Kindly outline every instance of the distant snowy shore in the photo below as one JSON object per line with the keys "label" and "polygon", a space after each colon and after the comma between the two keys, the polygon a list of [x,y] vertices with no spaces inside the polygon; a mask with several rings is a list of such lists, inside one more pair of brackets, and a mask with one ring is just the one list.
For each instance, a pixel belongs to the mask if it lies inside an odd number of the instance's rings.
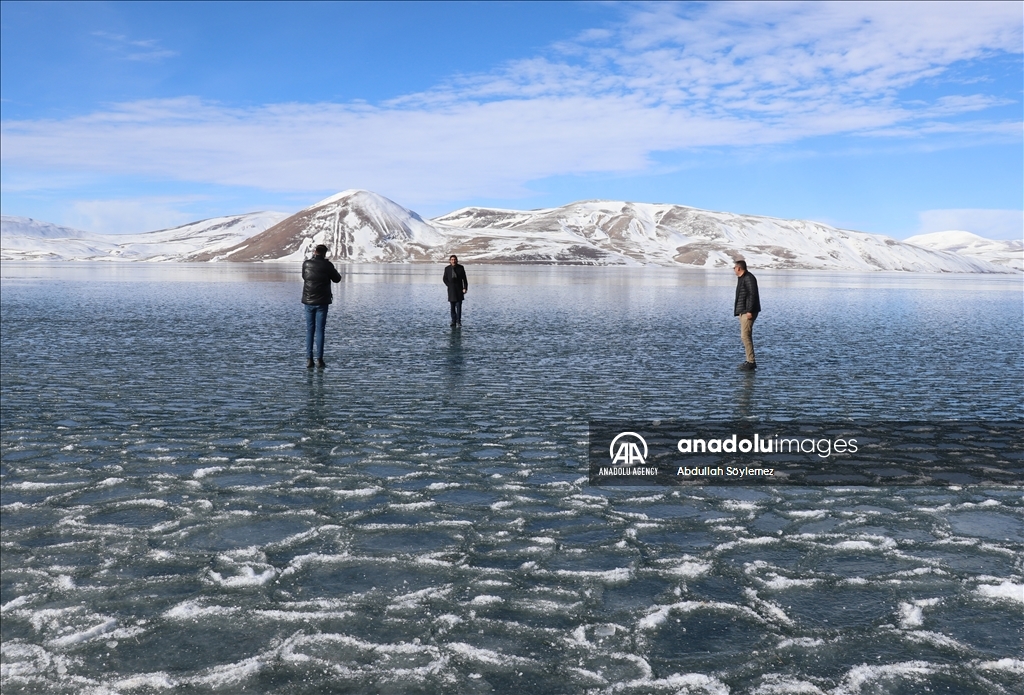
{"label": "distant snowy shore", "polygon": [[583,201],[557,208],[523,211],[467,207],[428,221],[393,201],[368,191],[349,189],[294,214],[263,212],[205,220],[166,230],[130,235],[101,235],[19,217],[4,216],[0,228],[0,257],[4,260],[195,262],[222,261],[292,261],[302,259],[316,243],[327,243],[338,262],[443,262],[451,253],[474,263],[520,263],[574,265],[650,265],[722,268],[742,257],[757,268],[863,271],[879,270],[951,273],[1024,273],[1024,241],[989,240],[967,232],[954,231],[916,236],[901,242],[882,235],[839,229],[815,222],[707,211],[684,206],[613,201]]}

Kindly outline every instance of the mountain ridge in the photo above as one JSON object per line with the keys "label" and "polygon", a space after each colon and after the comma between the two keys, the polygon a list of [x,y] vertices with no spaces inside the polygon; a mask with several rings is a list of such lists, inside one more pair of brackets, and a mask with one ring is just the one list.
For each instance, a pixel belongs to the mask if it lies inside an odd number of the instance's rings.
{"label": "mountain ridge", "polygon": [[[901,242],[882,235],[836,228],[818,222],[704,210],[681,205],[601,200],[578,201],[564,206],[526,211],[468,206],[428,220],[392,200],[371,191],[349,188],[293,213],[259,213],[206,220],[168,230],[128,236],[92,234],[22,218],[4,218],[2,259],[61,258],[72,260],[295,262],[309,255],[316,243],[330,246],[333,260],[348,263],[372,262],[393,263],[442,262],[451,254],[473,263],[526,263],[588,265],[656,265],[712,268],[728,266],[741,257],[758,268],[864,271],[887,270],[918,272],[1010,273],[1024,271],[1024,243],[997,241],[957,232],[922,235]],[[80,233],[80,239],[60,239],[25,233],[29,222],[56,235],[56,229]]]}
{"label": "mountain ridge", "polygon": [[287,217],[287,213],[257,212],[231,216],[223,216],[193,222],[177,227],[136,234],[96,234],[26,218],[5,215],[0,218],[0,260],[146,261],[150,262],[167,261],[189,262],[197,260],[197,256],[219,248],[229,247],[260,232],[281,219]]}
{"label": "mountain ridge", "polygon": [[1024,271],[1024,240],[995,240],[986,238],[970,232],[955,230],[937,232],[909,237],[905,242],[931,249],[954,252],[959,255],[983,258],[998,265],[1002,265],[1020,271]]}

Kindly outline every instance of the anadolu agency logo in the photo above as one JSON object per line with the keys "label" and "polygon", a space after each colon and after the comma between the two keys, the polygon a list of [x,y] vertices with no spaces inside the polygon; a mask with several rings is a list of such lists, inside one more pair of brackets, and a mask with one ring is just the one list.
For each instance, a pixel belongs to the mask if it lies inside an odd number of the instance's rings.
{"label": "anadolu agency logo", "polygon": [[612,475],[657,475],[657,466],[646,466],[649,450],[646,441],[640,434],[630,431],[620,433],[612,439],[609,449],[610,466],[600,468],[598,474],[603,476]]}
{"label": "anadolu agency logo", "polygon": [[[648,453],[648,447],[645,439],[640,435],[634,432],[622,432],[613,439],[609,448],[609,453],[612,465],[632,466],[645,464]],[[639,446],[644,447],[641,455]]]}

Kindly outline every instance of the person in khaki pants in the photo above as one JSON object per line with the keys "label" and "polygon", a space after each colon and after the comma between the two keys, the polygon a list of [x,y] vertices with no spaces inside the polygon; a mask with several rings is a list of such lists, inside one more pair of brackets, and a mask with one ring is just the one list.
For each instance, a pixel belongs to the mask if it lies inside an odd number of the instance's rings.
{"label": "person in khaki pants", "polygon": [[747,270],[746,260],[736,260],[733,268],[738,280],[737,284],[734,307],[734,315],[739,317],[741,338],[745,351],[746,361],[738,367],[741,371],[751,371],[757,368],[753,344],[752,331],[754,323],[761,309],[757,282],[755,276]]}

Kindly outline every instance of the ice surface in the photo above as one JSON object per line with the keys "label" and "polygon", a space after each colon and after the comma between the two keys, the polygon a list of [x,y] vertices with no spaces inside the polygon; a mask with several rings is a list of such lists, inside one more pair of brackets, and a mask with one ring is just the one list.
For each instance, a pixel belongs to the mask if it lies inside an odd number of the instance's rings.
{"label": "ice surface", "polygon": [[1004,337],[1024,325],[1019,284],[1013,279],[763,276],[762,294],[769,303],[759,334],[765,364],[752,379],[734,370],[742,356],[730,303],[734,278],[656,270],[469,268],[477,291],[460,333],[448,330],[444,291],[433,268],[347,270],[328,319],[328,369],[309,373],[303,365],[296,271],[122,265],[90,271],[32,264],[2,267],[2,391],[2,675],[5,692],[499,692],[718,693],[1014,692],[1020,681],[1023,499],[1019,488],[607,489],[588,487],[584,474],[588,416],[922,419],[1020,414],[1021,351]]}

